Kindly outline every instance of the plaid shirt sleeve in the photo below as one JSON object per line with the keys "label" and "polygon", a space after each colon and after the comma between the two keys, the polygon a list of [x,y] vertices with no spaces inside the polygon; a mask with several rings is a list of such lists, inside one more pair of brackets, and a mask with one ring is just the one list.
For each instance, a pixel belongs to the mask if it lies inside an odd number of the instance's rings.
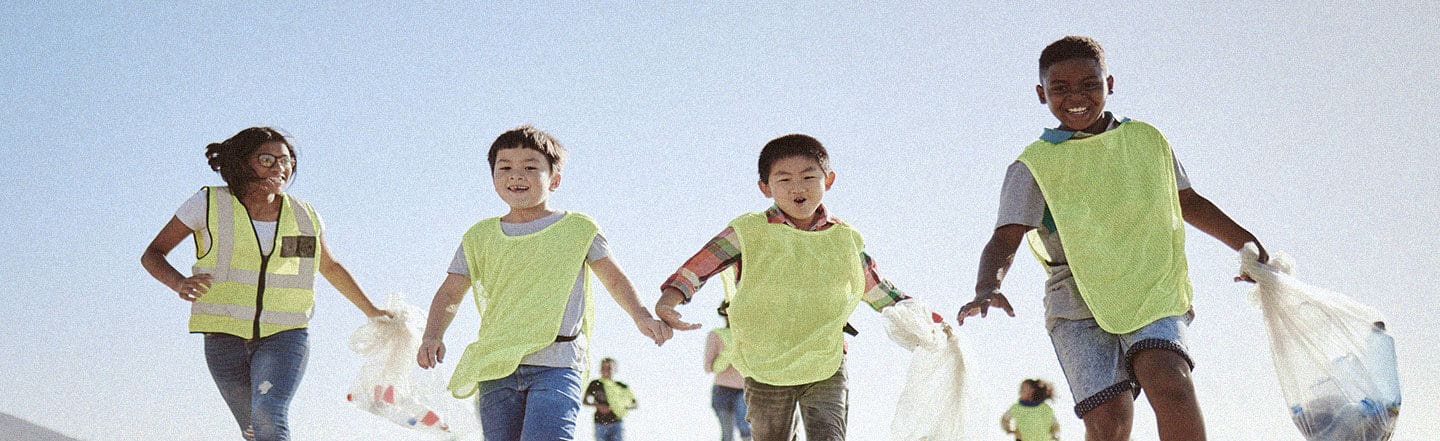
{"label": "plaid shirt sleeve", "polygon": [[866,290],[861,299],[877,311],[901,301],[909,298],[909,296],[900,291],[890,282],[880,277],[876,269],[877,265],[872,257],[862,251],[861,256],[861,261],[864,268]]}
{"label": "plaid shirt sleeve", "polygon": [[702,249],[689,259],[673,274],[664,281],[661,286],[662,291],[666,288],[673,288],[684,295],[684,303],[688,303],[695,292],[701,289],[708,279],[729,267],[738,264],[740,257],[738,238],[732,227],[726,227],[723,231],[710,240]]}

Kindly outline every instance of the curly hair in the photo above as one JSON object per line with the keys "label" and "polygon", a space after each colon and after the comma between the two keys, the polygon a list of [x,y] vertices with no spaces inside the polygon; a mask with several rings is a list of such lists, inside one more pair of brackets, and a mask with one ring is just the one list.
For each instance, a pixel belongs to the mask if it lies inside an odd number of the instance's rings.
{"label": "curly hair", "polygon": [[487,157],[493,175],[498,151],[505,149],[518,148],[534,150],[541,153],[545,158],[553,173],[561,173],[567,154],[563,146],[551,135],[528,124],[525,124],[505,132],[498,136],[489,149]]}
{"label": "curly hair", "polygon": [[1054,393],[1054,386],[1051,382],[1036,378],[1024,379],[1022,383],[1030,386],[1034,392],[1031,398],[1034,401],[1045,401],[1051,399]]}
{"label": "curly hair", "polygon": [[295,148],[282,131],[269,127],[251,127],[243,130],[223,142],[209,144],[206,148],[205,155],[212,170],[218,172],[236,196],[245,194],[249,185],[258,178],[250,165],[250,157],[263,144],[276,141],[284,143],[292,158],[296,160],[291,167],[290,175],[292,179],[298,167],[298,161]]}
{"label": "curly hair", "polygon": [[1039,59],[1039,70],[1042,82],[1048,69],[1055,64],[1062,61],[1079,58],[1096,60],[1101,68],[1105,69],[1105,63],[1104,50],[1098,42],[1090,37],[1078,36],[1066,36],[1048,45],[1042,52]]}
{"label": "curly hair", "polygon": [[758,169],[760,181],[768,184],[769,174],[774,164],[783,159],[794,157],[802,157],[815,160],[823,172],[830,172],[830,162],[826,148],[816,138],[803,134],[789,134],[769,141],[762,149],[758,162]]}

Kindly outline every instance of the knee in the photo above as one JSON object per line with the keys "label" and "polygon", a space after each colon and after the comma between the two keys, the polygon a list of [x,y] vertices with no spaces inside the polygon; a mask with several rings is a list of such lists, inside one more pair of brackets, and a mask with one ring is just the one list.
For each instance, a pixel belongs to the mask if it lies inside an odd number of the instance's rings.
{"label": "knee", "polygon": [[1085,414],[1083,418],[1086,430],[1086,441],[1129,441],[1132,422],[1132,411],[1127,401],[1122,403],[1117,400],[1128,400],[1130,396],[1117,397]]}

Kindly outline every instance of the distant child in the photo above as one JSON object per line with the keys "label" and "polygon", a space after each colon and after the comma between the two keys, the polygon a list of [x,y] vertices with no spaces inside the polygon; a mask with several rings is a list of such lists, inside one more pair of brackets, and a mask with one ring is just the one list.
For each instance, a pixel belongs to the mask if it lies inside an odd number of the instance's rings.
{"label": "distant child", "polygon": [[1184,250],[1184,221],[1236,249],[1257,239],[1193,189],[1165,138],[1150,124],[1114,116],[1105,110],[1106,97],[1113,92],[1114,79],[1107,73],[1101,46],[1091,38],[1071,36],[1052,43],[1041,53],[1036,94],[1060,122],[1057,129],[1048,129],[1011,164],[1002,190],[997,227],[981,255],[975,299],[962,307],[957,320],[986,312],[993,305],[1014,316],[1012,307],[999,288],[1021,240],[1029,232],[1029,244],[1048,272],[1044,302],[1049,333],[1076,402],[1075,413],[1085,421],[1088,440],[1128,440],[1133,416],[1132,401],[1143,389],[1154,411],[1162,440],[1205,439],[1203,422],[1190,376],[1193,366],[1183,334],[1192,318],[1191,289]]}
{"label": "distant child", "polygon": [[1059,427],[1052,408],[1046,401],[1053,397],[1053,386],[1050,382],[1038,379],[1027,379],[1022,381],[1019,393],[1019,400],[1003,413],[1000,421],[1002,429],[1007,433],[1015,436],[1017,441],[1048,441],[1057,439]]}
{"label": "distant child", "polygon": [[638,407],[638,403],[633,393],[626,384],[613,379],[616,363],[615,359],[607,357],[602,360],[600,366],[601,378],[591,381],[584,392],[584,404],[596,407],[594,415],[596,441],[622,441],[624,437],[623,419],[630,410]]}
{"label": "distant child", "polygon": [[874,262],[866,255],[860,234],[827,212],[820,202],[835,180],[826,150],[817,139],[799,133],[776,138],[764,146],[759,156],[759,190],[775,204],[763,212],[740,215],[662,284],[656,314],[670,326],[683,330],[696,329],[701,325],[684,322],[674,306],[688,301],[708,278],[731,266],[737,266],[738,286],[728,309],[735,351],[732,363],[745,378],[745,399],[755,441],[789,441],[798,403],[808,441],[844,440],[848,406],[842,328],[861,299],[878,311],[907,297],[877,275]]}
{"label": "distant child", "polygon": [[726,326],[711,330],[707,337],[703,361],[705,372],[715,374],[712,389],[711,405],[719,421],[721,432],[721,441],[732,441],[737,429],[742,440],[749,441],[751,437],[751,426],[745,419],[747,410],[743,397],[744,387],[744,378],[734,366],[735,348],[733,334],[729,326],[728,310],[729,304],[726,300],[716,311],[725,320]]}
{"label": "distant child", "polygon": [[510,208],[506,215],[479,221],[465,233],[444,281],[435,294],[417,360],[420,367],[428,369],[443,361],[446,349],[442,338],[467,290],[472,288],[480,318],[477,340],[465,349],[448,386],[457,399],[479,393],[476,404],[486,440],[573,440],[581,399],[581,373],[588,364],[588,346],[593,312],[589,276],[593,270],[617,303],[628,313],[641,333],[660,344],[671,336],[671,330],[642,306],[630,281],[610,255],[607,243],[592,219],[580,213],[554,210],[547,205],[548,196],[560,186],[565,150],[551,135],[527,125],[499,135],[487,153],[495,191]]}

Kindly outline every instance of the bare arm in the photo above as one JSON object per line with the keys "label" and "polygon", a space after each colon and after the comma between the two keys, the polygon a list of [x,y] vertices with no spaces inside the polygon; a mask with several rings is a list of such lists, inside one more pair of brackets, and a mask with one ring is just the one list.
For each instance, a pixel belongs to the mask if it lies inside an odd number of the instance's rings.
{"label": "bare arm", "polygon": [[633,285],[612,257],[608,256],[594,262],[590,262],[590,266],[617,304],[629,314],[637,328],[644,335],[652,339],[658,346],[662,344],[673,336],[673,331],[663,322],[655,318],[641,303]]}
{"label": "bare arm", "polygon": [[377,308],[365,294],[348,270],[341,263],[336,260],[331,252],[331,248],[321,235],[321,251],[319,271],[337,290],[368,317],[389,316],[388,312]]}
{"label": "bare arm", "polygon": [[162,229],[142,253],[141,264],[152,277],[177,293],[182,300],[193,301],[207,292],[210,285],[211,276],[207,274],[202,274],[186,277],[169,263],[166,257],[184,238],[193,232],[177,218],[172,216],[170,220]]}
{"label": "bare arm", "polygon": [[1002,430],[1009,434],[1015,434],[1016,430],[1012,428],[1012,414],[1008,408],[1002,415],[1000,421],[1001,426]]}
{"label": "bare arm", "polygon": [[[1239,251],[1246,242],[1254,242],[1259,252],[1259,262],[1268,262],[1268,255],[1265,249],[1254,235],[1233,220],[1212,202],[1200,195],[1192,189],[1179,190],[1179,199],[1183,216],[1186,222],[1198,229],[1219,240],[1232,249]],[[1235,280],[1249,280],[1241,276]]]}
{"label": "bare arm", "polygon": [[707,373],[714,373],[713,366],[715,360],[723,348],[723,342],[715,331],[711,331],[707,336],[706,346],[704,356],[704,371]]}
{"label": "bare arm", "polygon": [[682,320],[683,316],[674,307],[685,300],[685,295],[677,289],[668,286],[663,288],[661,297],[658,299],[655,307],[657,316],[669,326],[673,329],[682,330],[691,330],[698,329],[703,326],[698,323],[690,323]]}
{"label": "bare arm", "polygon": [[986,316],[990,306],[1000,307],[1010,316],[1014,316],[1013,309],[1005,296],[1001,293],[1000,288],[1004,278],[1013,262],[1014,256],[1025,234],[1032,227],[1016,224],[1008,224],[997,228],[982,252],[979,269],[977,274],[976,295],[972,301],[962,306],[956,320],[962,326],[965,318],[979,314],[982,318]]}
{"label": "bare arm", "polygon": [[465,294],[471,283],[469,278],[460,274],[447,273],[447,276],[438,289],[431,303],[421,346],[417,354],[417,362],[420,367],[428,369],[443,361],[445,350],[443,336],[454,317]]}

